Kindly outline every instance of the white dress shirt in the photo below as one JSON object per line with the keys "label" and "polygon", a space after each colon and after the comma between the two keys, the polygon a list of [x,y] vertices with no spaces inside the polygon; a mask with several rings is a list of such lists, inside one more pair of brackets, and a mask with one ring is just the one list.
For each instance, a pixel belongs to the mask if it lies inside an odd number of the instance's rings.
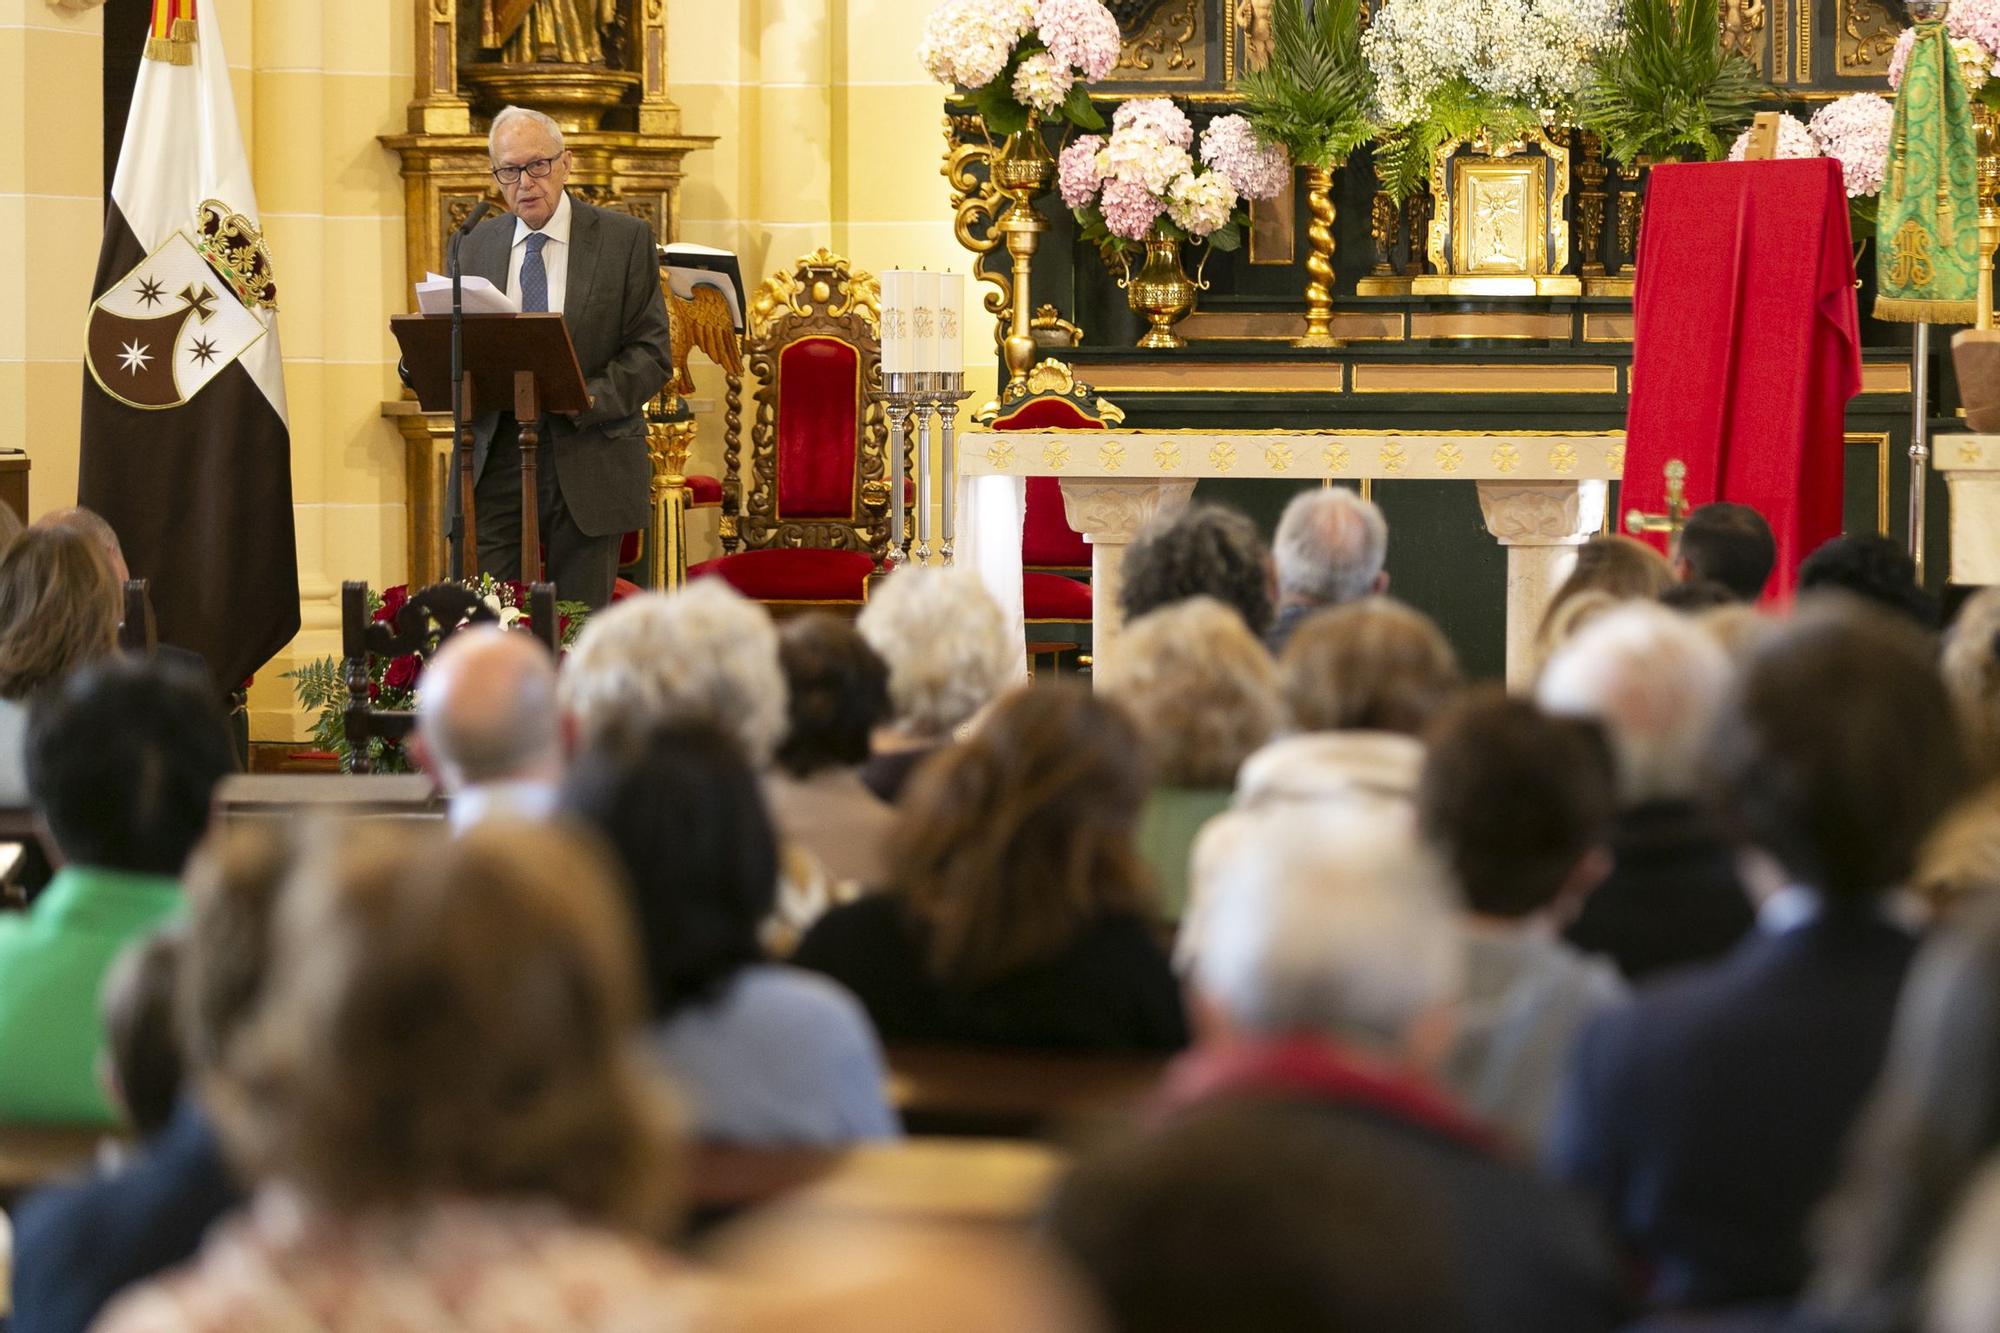
{"label": "white dress shirt", "polygon": [[[551,312],[564,313],[572,211],[568,194],[564,189],[552,216],[541,230],[548,238],[541,252],[547,278],[548,308]],[[534,231],[518,217],[509,260],[506,290],[518,300],[521,293],[521,270],[527,252],[526,239]]]}

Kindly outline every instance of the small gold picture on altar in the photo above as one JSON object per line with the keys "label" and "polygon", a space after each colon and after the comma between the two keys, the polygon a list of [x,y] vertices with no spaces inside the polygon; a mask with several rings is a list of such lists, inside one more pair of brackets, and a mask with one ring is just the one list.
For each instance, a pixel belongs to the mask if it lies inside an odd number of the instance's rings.
{"label": "small gold picture on altar", "polygon": [[1543,266],[1537,262],[1546,242],[1541,234],[1545,162],[1541,157],[1524,156],[1506,159],[1459,163],[1456,173],[1457,197],[1454,207],[1463,224],[1453,230],[1453,272],[1465,274],[1524,275],[1539,272]]}

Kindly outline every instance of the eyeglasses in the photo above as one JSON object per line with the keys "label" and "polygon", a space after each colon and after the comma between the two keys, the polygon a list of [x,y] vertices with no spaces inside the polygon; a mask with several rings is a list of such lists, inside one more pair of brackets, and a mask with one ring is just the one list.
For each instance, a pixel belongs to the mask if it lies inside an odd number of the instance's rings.
{"label": "eyeglasses", "polygon": [[518,183],[524,173],[536,179],[547,178],[561,155],[537,159],[521,165],[505,165],[494,168],[491,173],[501,183],[510,185]]}

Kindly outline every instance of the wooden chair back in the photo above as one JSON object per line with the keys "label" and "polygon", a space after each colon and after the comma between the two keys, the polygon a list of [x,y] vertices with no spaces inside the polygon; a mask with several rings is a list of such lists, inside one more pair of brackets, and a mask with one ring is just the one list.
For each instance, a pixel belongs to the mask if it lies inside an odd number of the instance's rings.
{"label": "wooden chair back", "polygon": [[150,656],[157,646],[156,622],[149,595],[149,581],[144,579],[129,579],[124,582],[121,595],[122,619],[118,631],[118,645],[121,651],[130,656]]}

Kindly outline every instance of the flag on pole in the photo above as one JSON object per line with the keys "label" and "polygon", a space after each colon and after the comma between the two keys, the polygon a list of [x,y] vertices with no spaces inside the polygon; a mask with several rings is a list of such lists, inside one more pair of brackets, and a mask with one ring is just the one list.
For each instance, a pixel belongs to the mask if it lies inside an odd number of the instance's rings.
{"label": "flag on pole", "polygon": [[278,288],[271,256],[265,245],[212,0],[153,1],[152,25],[112,186],[87,331],[78,502],[104,515],[118,535],[134,577],[148,578],[161,640],[202,654],[221,686],[233,689],[288,642],[300,626],[290,471],[290,445],[277,326]]}
{"label": "flag on pole", "polygon": [[1942,19],[1920,19],[1895,104],[1890,156],[1878,210],[1877,233],[1878,294],[1874,312],[1877,319],[1911,323],[1969,324],[1974,323],[1979,256],[1977,223],[1976,152],[1968,91]]}

